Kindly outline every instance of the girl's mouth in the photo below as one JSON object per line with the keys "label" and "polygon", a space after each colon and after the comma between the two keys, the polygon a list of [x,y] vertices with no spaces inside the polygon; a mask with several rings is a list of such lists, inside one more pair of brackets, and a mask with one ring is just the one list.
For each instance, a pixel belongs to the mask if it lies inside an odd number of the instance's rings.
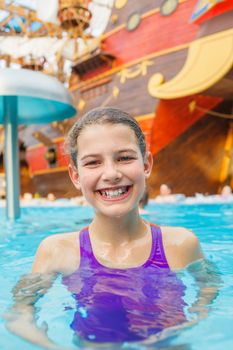
{"label": "girl's mouth", "polygon": [[123,199],[127,197],[132,186],[124,186],[114,189],[105,189],[96,191],[101,195],[101,196],[103,199],[108,200],[116,200]]}

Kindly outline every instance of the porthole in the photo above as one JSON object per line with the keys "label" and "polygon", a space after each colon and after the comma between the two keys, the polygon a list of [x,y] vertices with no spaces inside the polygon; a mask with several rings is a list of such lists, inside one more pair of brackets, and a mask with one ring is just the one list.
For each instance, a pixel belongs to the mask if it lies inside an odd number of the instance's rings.
{"label": "porthole", "polygon": [[131,14],[128,18],[127,22],[127,26],[126,26],[128,31],[132,31],[136,29],[139,25],[141,21],[141,15],[137,12],[135,12]]}
{"label": "porthole", "polygon": [[178,0],[164,0],[160,8],[160,14],[163,16],[168,16],[172,14],[176,9],[178,5]]}

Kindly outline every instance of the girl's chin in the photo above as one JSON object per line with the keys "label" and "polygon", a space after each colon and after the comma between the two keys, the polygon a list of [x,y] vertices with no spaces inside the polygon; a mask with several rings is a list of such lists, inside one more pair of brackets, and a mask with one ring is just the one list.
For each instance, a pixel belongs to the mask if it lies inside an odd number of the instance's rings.
{"label": "girl's chin", "polygon": [[138,207],[131,208],[133,207],[127,208],[119,208],[119,209],[115,207],[116,208],[111,207],[113,208],[96,208],[96,214],[99,214],[106,217],[113,219],[119,219],[125,217],[129,215],[136,214],[134,213],[138,214],[138,211],[139,213]]}

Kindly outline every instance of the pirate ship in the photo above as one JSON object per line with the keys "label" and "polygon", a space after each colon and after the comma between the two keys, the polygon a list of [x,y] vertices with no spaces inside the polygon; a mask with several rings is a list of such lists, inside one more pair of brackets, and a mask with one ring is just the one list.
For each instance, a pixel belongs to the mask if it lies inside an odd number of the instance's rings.
{"label": "pirate ship", "polygon": [[[112,106],[120,108],[128,112],[138,120],[145,134],[148,147],[154,155],[154,169],[148,186],[151,197],[156,195],[160,184],[165,182],[170,184],[174,191],[192,195],[196,192],[215,193],[226,183],[233,185],[233,129],[232,116],[233,82],[233,0],[143,0],[111,0],[81,1],[69,0],[60,2],[57,11],[58,25],[39,21],[34,10],[30,10],[30,19],[42,24],[30,35],[55,37],[63,41],[56,54],[57,76],[66,83],[73,95],[79,113],[72,119],[45,125],[26,125],[20,129],[23,169],[21,190],[46,195],[49,191],[59,196],[67,196],[76,195],[67,174],[67,159],[63,147],[66,132],[73,122],[89,109],[99,106]],[[30,55],[28,63],[24,57],[15,59],[18,63],[31,69],[39,69],[51,74],[45,57],[34,58]],[[4,36],[8,35],[3,28],[11,28],[6,17],[0,24]],[[63,53],[72,42],[73,51],[71,56]],[[69,75],[65,71],[65,64],[68,55],[70,66]],[[4,60],[11,64],[12,58],[5,54]],[[92,19],[97,23],[96,27],[90,29]],[[61,34],[67,32],[66,40]],[[19,31],[21,36],[23,31],[22,25]],[[8,10],[11,16],[10,4]]]}

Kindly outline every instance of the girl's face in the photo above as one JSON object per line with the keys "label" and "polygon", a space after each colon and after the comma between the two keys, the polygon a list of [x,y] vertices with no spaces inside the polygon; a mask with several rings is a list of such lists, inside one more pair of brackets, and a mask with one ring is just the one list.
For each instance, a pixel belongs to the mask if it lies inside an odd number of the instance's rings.
{"label": "girl's face", "polygon": [[152,166],[152,157],[149,151],[146,155],[145,159],[143,159],[135,134],[131,128],[122,124],[106,124],[100,125],[96,124],[85,127],[85,128],[78,137],[77,146],[78,151],[77,170],[73,169],[70,164],[69,170],[71,178],[76,188],[80,189],[88,202],[94,207],[96,212],[111,217],[124,216],[136,209],[145,189],[145,179],[149,177]]}

